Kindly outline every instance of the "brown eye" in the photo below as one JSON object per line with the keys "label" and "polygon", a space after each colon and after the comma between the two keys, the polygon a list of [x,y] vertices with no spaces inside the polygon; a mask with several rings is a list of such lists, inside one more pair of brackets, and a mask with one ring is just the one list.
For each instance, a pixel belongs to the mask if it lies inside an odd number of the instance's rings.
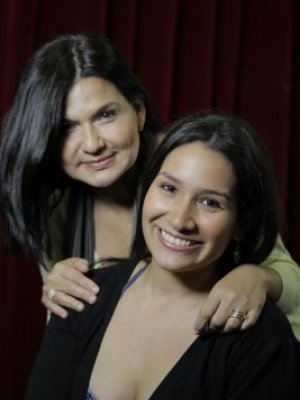
{"label": "brown eye", "polygon": [[115,109],[105,109],[107,110],[103,110],[100,112],[99,113],[96,118],[99,119],[108,119],[116,116],[117,112]]}
{"label": "brown eye", "polygon": [[170,184],[161,184],[160,187],[163,191],[171,193],[174,193],[176,190],[175,186]]}
{"label": "brown eye", "polygon": [[210,198],[204,198],[200,200],[200,202],[201,204],[208,208],[215,209],[221,208],[220,207],[220,203],[216,199]]}

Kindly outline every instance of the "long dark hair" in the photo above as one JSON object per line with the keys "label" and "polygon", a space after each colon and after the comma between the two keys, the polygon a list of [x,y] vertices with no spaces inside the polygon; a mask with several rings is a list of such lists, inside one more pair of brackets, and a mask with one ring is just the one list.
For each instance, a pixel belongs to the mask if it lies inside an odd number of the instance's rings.
{"label": "long dark hair", "polygon": [[[197,141],[204,143],[208,148],[221,153],[229,160],[234,169],[237,180],[237,193],[239,226],[242,233],[239,243],[240,257],[240,263],[261,263],[273,248],[278,230],[278,200],[277,187],[271,162],[263,145],[251,126],[242,119],[214,114],[202,114],[198,113],[181,119],[171,125],[167,131],[167,135],[156,151],[143,180],[138,208],[138,216],[136,234],[132,250],[132,256],[139,258],[146,259],[150,257],[142,231],[142,216],[143,200],[151,184],[157,175],[163,162],[170,152],[181,145]],[[233,256],[233,243],[231,243],[222,258],[225,264],[225,269],[234,267],[237,263]]]}
{"label": "long dark hair", "polygon": [[[59,200],[65,188],[77,184],[67,178],[60,167],[57,154],[62,132],[62,123],[65,97],[76,79],[87,77],[101,77],[111,82],[131,104],[138,99],[146,106],[146,119],[143,130],[140,134],[140,148],[136,166],[138,177],[143,171],[146,163],[154,148],[153,132],[159,127],[159,120],[151,104],[148,94],[126,64],[116,48],[108,38],[97,34],[76,34],[61,36],[41,47],[30,59],[21,76],[11,108],[4,121],[0,142],[0,212],[4,218],[12,249],[35,255],[41,262],[43,251],[49,248],[49,219],[52,210]],[[83,230],[93,230],[92,221],[85,221],[90,225]],[[77,191],[82,189],[82,185],[77,186]],[[78,213],[76,209],[73,213],[75,217]]]}

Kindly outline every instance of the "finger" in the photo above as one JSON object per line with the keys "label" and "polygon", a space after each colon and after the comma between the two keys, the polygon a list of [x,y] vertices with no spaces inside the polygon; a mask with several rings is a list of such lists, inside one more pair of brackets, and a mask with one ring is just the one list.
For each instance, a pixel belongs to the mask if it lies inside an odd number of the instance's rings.
{"label": "finger", "polygon": [[87,260],[86,259],[78,258],[72,258],[67,260],[71,267],[75,268],[79,271],[83,273],[84,273],[88,272],[89,268],[89,264]]}
{"label": "finger", "polygon": [[[63,307],[71,308],[79,312],[84,309],[84,304],[76,298],[64,293],[65,292],[56,291],[54,296],[50,300],[49,295],[49,290],[44,285],[43,289],[42,302],[50,312],[51,311],[55,310],[55,312],[59,311],[61,316],[61,314]],[[87,293],[81,297],[86,297],[88,303],[93,304],[96,300],[96,296]],[[80,288],[78,293],[83,289]],[[59,308],[55,306],[61,307]],[[76,289],[75,292],[76,294]]]}
{"label": "finger", "polygon": [[72,309],[79,312],[83,310],[84,308],[84,304],[78,300],[62,292],[56,292],[56,293],[52,300],[49,300],[50,304],[53,303],[60,306]]}
{"label": "finger", "polygon": [[237,308],[239,309],[243,309],[243,310],[246,314],[244,319],[242,320],[238,318],[229,316],[227,320],[226,324],[223,330],[225,332],[227,332],[239,330],[245,330],[256,324],[260,316],[261,312],[263,308],[263,304],[259,304],[261,305],[256,305],[256,307],[248,311],[244,308],[240,307]]}
{"label": "finger", "polygon": [[51,302],[52,303],[46,306],[48,310],[49,311],[54,314],[64,319],[68,316],[68,312],[62,307],[56,304]]}
{"label": "finger", "polygon": [[209,324],[209,322],[212,317],[218,308],[219,306],[219,300],[217,297],[209,295],[199,312],[197,316],[194,324],[194,328],[196,332],[201,333],[201,332],[206,330]]}
{"label": "finger", "polygon": [[[216,310],[209,323],[209,329],[212,330],[220,330],[224,329],[224,328],[228,322],[228,316],[230,312],[227,310],[230,310],[230,306],[226,304],[222,303],[220,303],[220,304],[217,310]],[[233,322],[229,325],[237,326],[236,321],[232,321]]]}
{"label": "finger", "polygon": [[220,330],[224,328],[228,320],[228,316],[231,312],[233,308],[233,305],[235,301],[234,297],[231,293],[227,293],[225,297],[220,291],[217,291],[215,295],[212,291],[212,294],[214,294],[213,298],[216,298],[215,302],[218,306],[213,309],[211,309],[211,313],[209,321],[207,325],[207,329],[211,331]]}
{"label": "finger", "polygon": [[241,330],[245,330],[256,324],[261,314],[263,307],[263,305],[259,305],[254,309],[253,309],[248,312],[246,317],[241,326]]}
{"label": "finger", "polygon": [[[60,303],[61,299],[65,299],[63,296],[63,294],[67,295],[69,299],[69,297],[74,298],[74,303],[76,300],[76,304],[78,304],[78,300],[82,300],[90,304],[96,303],[95,302],[97,298],[95,294],[71,281],[66,281],[63,290],[57,290],[55,295],[55,299],[54,302],[62,305],[66,305],[64,303]],[[48,286],[44,286],[43,290],[45,290],[47,294],[47,298],[48,297],[49,290],[50,289]]]}
{"label": "finger", "polygon": [[235,317],[229,317],[233,310],[236,309],[240,310],[246,313],[248,312],[250,306],[248,297],[244,295],[239,294],[239,295],[233,292],[227,292],[225,296],[220,297],[220,304],[214,315],[212,317],[210,323],[210,329],[215,330],[221,330],[224,332],[234,331],[235,330],[240,329],[243,321]]}
{"label": "finger", "polygon": [[49,312],[53,313],[58,316],[62,318],[66,318],[68,316],[68,312],[64,308],[59,305],[54,303],[55,302],[50,301],[45,293],[43,293],[41,301],[42,302]]}
{"label": "finger", "polygon": [[231,317],[229,316],[222,331],[225,332],[231,332],[240,330],[243,322],[242,320],[236,317]]}
{"label": "finger", "polygon": [[[95,282],[83,275],[83,273],[78,271],[77,269],[67,269],[61,274],[64,279],[65,288],[64,286],[61,290],[78,297],[76,294],[71,292],[72,288],[81,287],[84,291],[83,293],[90,292],[94,293],[92,294],[97,294],[99,291],[99,287],[95,283]],[[81,297],[80,293],[79,297]]]}

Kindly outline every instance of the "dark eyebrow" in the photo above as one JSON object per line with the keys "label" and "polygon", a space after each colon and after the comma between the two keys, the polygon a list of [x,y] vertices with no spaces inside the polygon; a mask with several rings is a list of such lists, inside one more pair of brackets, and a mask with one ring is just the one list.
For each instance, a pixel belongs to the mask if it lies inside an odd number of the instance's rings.
{"label": "dark eyebrow", "polygon": [[107,111],[113,106],[117,106],[117,104],[113,102],[109,102],[111,103],[108,103],[104,105],[97,110],[96,111],[93,115],[92,113],[91,119],[94,120],[101,116],[102,113]]}
{"label": "dark eyebrow", "polygon": [[169,179],[174,182],[176,183],[180,183],[180,181],[178,179],[167,172],[163,171],[161,171],[156,175],[159,176],[163,176],[168,179]]}
{"label": "dark eyebrow", "polygon": [[[213,189],[209,189],[209,188],[207,189],[201,189],[201,193],[206,194],[215,195],[217,196],[226,198],[229,202],[231,199],[231,198],[229,194],[225,192],[219,191]],[[163,171],[161,171],[156,175],[158,176],[162,176],[174,182],[175,183],[179,184],[182,182],[167,172]]]}
{"label": "dark eyebrow", "polygon": [[[113,102],[112,102],[105,104],[97,109],[90,117],[90,119],[93,121],[100,117],[102,113],[107,111],[113,106],[117,106],[117,103]],[[63,125],[76,124],[77,124],[77,121],[70,120],[66,118],[63,118],[62,123]]]}

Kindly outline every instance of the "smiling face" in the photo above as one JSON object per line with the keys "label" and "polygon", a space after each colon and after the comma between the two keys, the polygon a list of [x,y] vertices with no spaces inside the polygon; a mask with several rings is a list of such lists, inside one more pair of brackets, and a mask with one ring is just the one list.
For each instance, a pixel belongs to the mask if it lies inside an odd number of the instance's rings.
{"label": "smiling face", "polygon": [[66,174],[73,179],[81,181],[95,188],[106,187],[113,184],[133,166],[137,158],[139,149],[139,128],[143,127],[145,120],[145,108],[141,102],[137,102],[133,105],[122,95],[112,83],[96,76],[81,79],[73,85],[66,98],[64,129],[64,138],[61,155],[61,165]]}
{"label": "smiling face", "polygon": [[144,202],[142,220],[144,236],[148,248],[152,256],[152,262],[165,269],[175,272],[182,272],[215,265],[216,260],[220,257],[233,237],[235,232],[237,221],[237,208],[235,192],[236,178],[230,162],[220,153],[210,149],[200,142],[193,142],[179,147],[170,152],[164,161],[157,176],[152,183],[146,195]]}

